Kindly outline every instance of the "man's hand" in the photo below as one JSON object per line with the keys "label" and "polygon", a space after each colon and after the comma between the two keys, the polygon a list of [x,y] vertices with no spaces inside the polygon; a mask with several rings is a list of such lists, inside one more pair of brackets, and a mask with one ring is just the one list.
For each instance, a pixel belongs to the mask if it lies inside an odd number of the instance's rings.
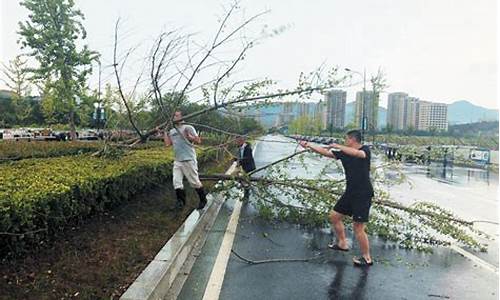
{"label": "man's hand", "polygon": [[199,136],[195,136],[190,133],[186,128],[183,132],[184,137],[189,141],[195,143],[200,144],[201,142],[201,137]]}
{"label": "man's hand", "polygon": [[188,131],[187,129],[188,128],[184,129],[183,133],[184,137],[190,141],[194,140],[193,139],[193,137]]}
{"label": "man's hand", "polygon": [[161,135],[164,135],[165,132],[164,129],[158,126],[153,129],[157,132],[155,133],[157,133]]}
{"label": "man's hand", "polygon": [[304,148],[307,149],[309,145],[307,141],[302,140],[298,143]]}
{"label": "man's hand", "polygon": [[194,142],[198,139],[196,137],[192,135],[186,130],[185,129],[184,134],[185,138],[189,140],[190,142]]}

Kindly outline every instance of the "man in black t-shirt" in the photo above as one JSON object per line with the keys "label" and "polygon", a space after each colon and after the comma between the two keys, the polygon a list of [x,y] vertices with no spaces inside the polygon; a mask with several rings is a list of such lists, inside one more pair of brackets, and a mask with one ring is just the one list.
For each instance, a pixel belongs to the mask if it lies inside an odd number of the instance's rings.
{"label": "man in black t-shirt", "polygon": [[[345,170],[346,182],[346,189],[344,193],[337,202],[330,214],[330,220],[337,237],[337,242],[333,242],[328,245],[331,249],[342,251],[348,251],[349,249],[345,235],[344,225],[342,221],[344,216],[352,216],[354,233],[361,249],[362,255],[358,257],[354,257],[353,261],[356,266],[368,266],[373,264],[370,254],[368,238],[365,231],[365,223],[368,222],[369,212],[373,195],[373,188],[370,179],[370,163],[371,155],[369,147],[361,144],[361,133],[357,130],[352,130],[347,133],[345,139],[345,145],[341,145],[334,143],[327,148],[311,145],[305,141],[301,141],[300,145],[322,155],[340,160]],[[338,151],[331,150],[332,148]]]}

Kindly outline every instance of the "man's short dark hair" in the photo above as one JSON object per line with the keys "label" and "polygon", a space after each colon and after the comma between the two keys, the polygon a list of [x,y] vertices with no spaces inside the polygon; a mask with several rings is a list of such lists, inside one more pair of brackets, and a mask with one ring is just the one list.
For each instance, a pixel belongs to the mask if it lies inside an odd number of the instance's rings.
{"label": "man's short dark hair", "polygon": [[358,130],[350,130],[352,131],[348,131],[346,134],[348,137],[353,138],[359,143],[361,143],[362,139],[362,136],[360,131]]}

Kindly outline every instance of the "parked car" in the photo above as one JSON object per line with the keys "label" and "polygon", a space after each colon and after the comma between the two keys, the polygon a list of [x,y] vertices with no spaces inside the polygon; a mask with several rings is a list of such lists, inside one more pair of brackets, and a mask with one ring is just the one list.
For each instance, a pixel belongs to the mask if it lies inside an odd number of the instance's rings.
{"label": "parked car", "polygon": [[99,138],[97,132],[91,130],[87,130],[85,131],[81,131],[77,133],[78,140],[85,140],[89,141],[92,140],[98,140]]}
{"label": "parked car", "polygon": [[3,132],[2,137],[5,140],[13,140],[17,141],[24,140],[31,141],[34,137],[34,135],[26,130],[22,129],[8,129]]}

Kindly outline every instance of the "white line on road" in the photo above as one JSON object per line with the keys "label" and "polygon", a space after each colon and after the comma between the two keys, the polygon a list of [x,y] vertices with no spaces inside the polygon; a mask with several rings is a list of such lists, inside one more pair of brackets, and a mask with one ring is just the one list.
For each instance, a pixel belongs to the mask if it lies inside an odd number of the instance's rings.
{"label": "white line on road", "polygon": [[[227,266],[231,252],[238,223],[241,210],[242,203],[238,198],[235,202],[234,208],[227,226],[220,249],[215,262],[208,282],[204,293],[203,300],[214,300],[219,298]],[[255,154],[258,142],[256,142],[254,147],[252,155],[255,156]]]}
{"label": "white line on road", "polygon": [[453,243],[450,247],[452,250],[460,254],[486,269],[493,272],[498,273],[498,268],[492,264],[489,263],[469,252],[465,250],[454,244]]}
{"label": "white line on road", "polygon": [[241,209],[241,201],[236,200],[233,211],[224,236],[220,249],[213,268],[203,297],[204,300],[211,300],[218,299],[219,297],[223,282],[233,243],[236,230],[237,227]]}

